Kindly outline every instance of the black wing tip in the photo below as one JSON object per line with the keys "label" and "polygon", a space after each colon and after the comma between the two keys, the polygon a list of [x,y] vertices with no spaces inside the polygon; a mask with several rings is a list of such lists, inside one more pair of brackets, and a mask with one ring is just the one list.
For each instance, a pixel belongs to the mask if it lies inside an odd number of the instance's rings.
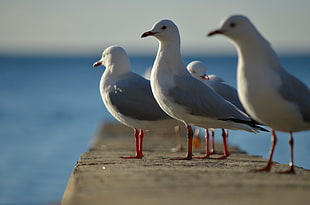
{"label": "black wing tip", "polygon": [[231,121],[233,122],[246,124],[250,126],[255,129],[266,132],[270,132],[270,131],[260,126],[258,126],[256,122],[252,120],[253,121],[247,121],[239,119],[231,118],[227,118],[229,119],[218,119],[220,120],[227,121]]}
{"label": "black wing tip", "polygon": [[253,127],[258,130],[266,132],[270,132],[270,130],[264,128],[256,125]]}

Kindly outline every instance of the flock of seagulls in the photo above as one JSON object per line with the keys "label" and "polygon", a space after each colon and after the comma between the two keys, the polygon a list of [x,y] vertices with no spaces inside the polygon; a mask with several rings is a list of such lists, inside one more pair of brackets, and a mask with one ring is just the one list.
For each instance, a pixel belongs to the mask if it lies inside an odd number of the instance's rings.
{"label": "flock of seagulls", "polygon": [[[219,28],[209,33],[208,37],[220,34],[225,36],[232,40],[237,49],[238,55],[237,82],[237,90],[219,77],[206,74],[206,68],[202,62],[197,61],[191,62],[187,67],[183,62],[180,50],[181,39],[178,28],[175,23],[170,20],[162,20],[154,24],[151,30],[143,33],[140,38],[155,37],[159,43],[157,54],[151,72],[150,81],[131,71],[129,58],[125,50],[118,46],[111,46],[105,49],[100,60],[94,63],[94,67],[102,65],[106,67],[100,82],[100,90],[103,101],[108,110],[117,120],[133,129],[136,142],[136,155],[123,158],[142,158],[143,130],[167,127],[186,126],[187,130],[187,155],[176,160],[189,160],[193,158],[192,150],[193,136],[192,125],[206,129],[206,144],[209,144],[209,130],[222,129],[224,152],[221,160],[230,156],[227,148],[227,140],[228,130],[242,130],[254,133],[261,131],[268,131],[260,125],[271,127],[272,144],[268,162],[266,167],[253,171],[270,171],[272,166],[272,159],[277,139],[275,131],[289,132],[290,136],[291,161],[288,170],[281,173],[295,173],[293,157],[293,132],[301,131],[310,129],[310,90],[306,85],[286,71],[281,65],[274,51],[267,40],[263,37],[247,17],[240,15],[234,15],[227,18],[221,23]],[[211,154],[207,145],[206,154],[203,158],[208,158]]]}

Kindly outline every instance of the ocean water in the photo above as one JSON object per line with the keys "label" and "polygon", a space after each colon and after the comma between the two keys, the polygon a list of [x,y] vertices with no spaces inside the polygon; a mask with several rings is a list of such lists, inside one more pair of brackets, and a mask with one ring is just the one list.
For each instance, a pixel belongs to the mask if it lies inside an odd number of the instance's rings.
{"label": "ocean water", "polygon": [[[92,138],[103,121],[114,121],[101,102],[99,90],[99,81],[103,72],[103,67],[92,68],[93,62],[99,59],[99,55],[90,57],[24,57],[4,56],[0,57],[0,186],[0,204],[47,204],[61,200],[64,191],[68,180],[75,163],[81,154],[87,150]],[[229,137],[229,143],[237,146],[251,154],[260,155],[267,158],[270,144],[270,133],[253,134],[239,131],[231,131]],[[194,57],[188,56],[183,59],[187,63],[193,60],[202,60],[209,67],[209,73],[217,74],[234,86],[236,85],[236,67],[237,61],[236,56],[229,56],[215,57],[209,56]],[[280,56],[280,60],[287,70],[295,75],[310,87],[310,55],[300,55],[290,56]],[[295,133],[295,164],[310,169],[310,161],[308,157],[310,153],[310,130],[305,132]],[[289,163],[288,134],[279,132],[279,140],[273,160],[283,163]],[[131,62],[134,71],[140,74],[144,73],[145,69],[152,66],[154,57],[136,56],[131,56]]]}

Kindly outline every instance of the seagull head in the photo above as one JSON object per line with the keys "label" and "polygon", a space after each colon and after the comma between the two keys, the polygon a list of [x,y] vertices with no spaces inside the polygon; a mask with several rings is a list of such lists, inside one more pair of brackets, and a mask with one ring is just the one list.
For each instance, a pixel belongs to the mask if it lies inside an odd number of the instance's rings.
{"label": "seagull head", "polygon": [[254,27],[248,18],[242,15],[232,15],[234,16],[230,16],[222,21],[220,25],[220,28],[213,31],[208,34],[208,36],[212,36],[217,34],[221,34],[226,36],[232,39],[233,40],[235,40],[240,37],[245,35],[255,28]]}
{"label": "seagull head", "polygon": [[141,38],[144,38],[149,36],[153,36],[157,38],[158,40],[163,41],[171,40],[176,38],[176,36],[179,36],[179,32],[177,27],[173,21],[165,19],[166,20],[162,20],[154,24],[151,30],[146,32],[141,35]]}
{"label": "seagull head", "polygon": [[187,65],[187,69],[193,77],[194,77],[199,80],[207,80],[209,79],[207,73],[206,75],[207,69],[207,68],[204,63],[203,63],[200,61],[193,61]]}
{"label": "seagull head", "polygon": [[110,67],[111,65],[120,64],[126,65],[130,63],[129,62],[128,56],[126,52],[122,47],[118,46],[111,46],[107,48],[102,52],[102,56],[100,60],[96,61],[93,65],[93,67],[97,67],[101,65],[106,67]]}

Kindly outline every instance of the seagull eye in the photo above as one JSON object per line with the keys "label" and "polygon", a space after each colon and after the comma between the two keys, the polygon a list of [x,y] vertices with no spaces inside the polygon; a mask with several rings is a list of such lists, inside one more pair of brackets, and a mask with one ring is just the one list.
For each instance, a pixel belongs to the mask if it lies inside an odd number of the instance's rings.
{"label": "seagull eye", "polygon": [[237,25],[234,23],[230,23],[230,27],[233,28]]}
{"label": "seagull eye", "polygon": [[165,26],[160,27],[164,30],[168,27]]}

